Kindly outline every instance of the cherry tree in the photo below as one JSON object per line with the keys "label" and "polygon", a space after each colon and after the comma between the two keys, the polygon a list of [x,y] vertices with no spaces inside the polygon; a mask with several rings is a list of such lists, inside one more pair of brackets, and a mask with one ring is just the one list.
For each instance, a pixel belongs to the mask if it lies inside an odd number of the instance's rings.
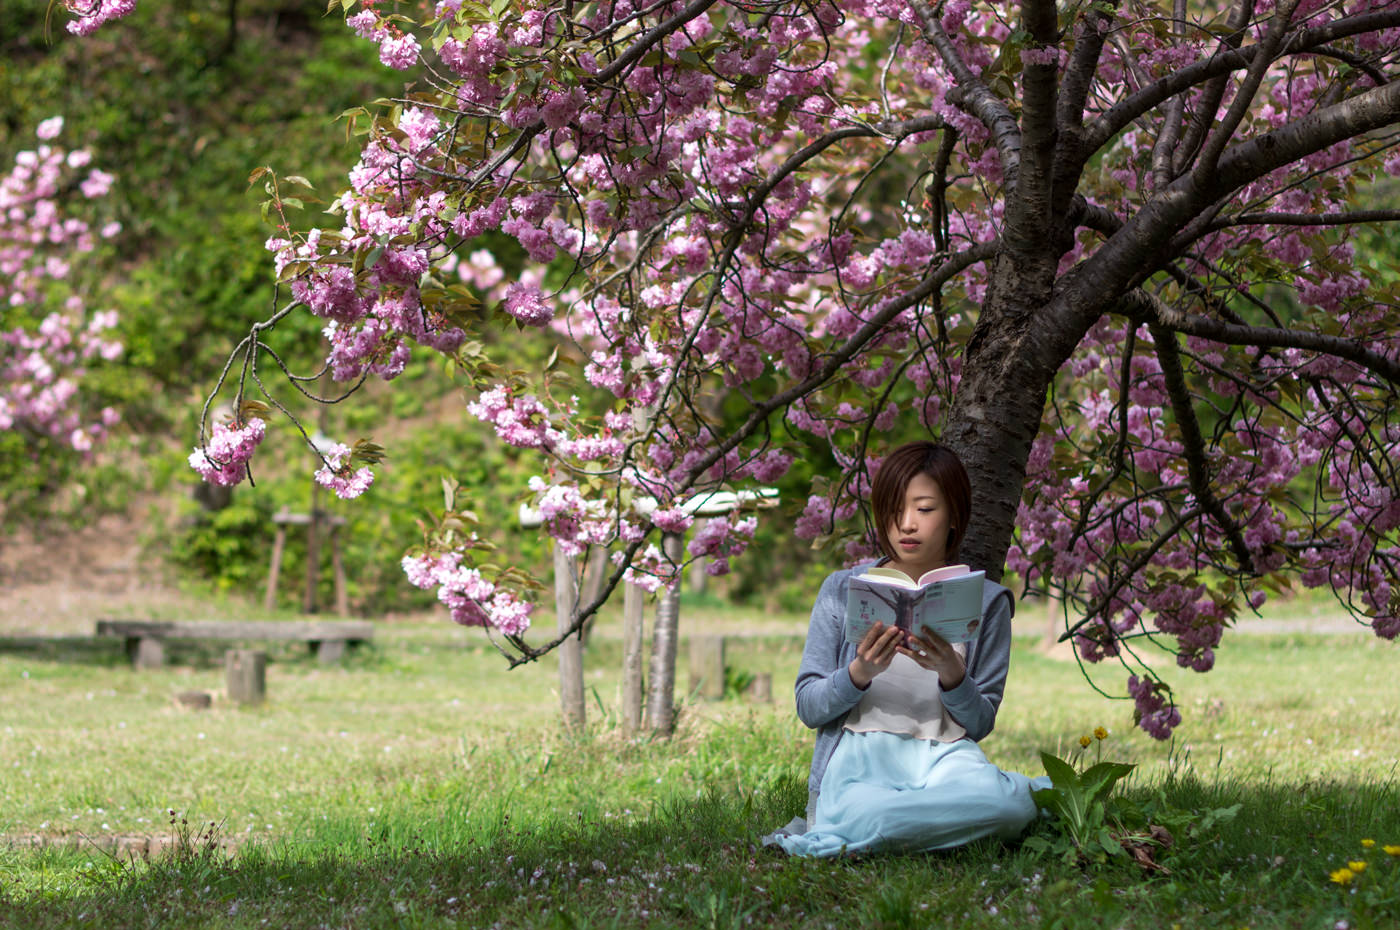
{"label": "cherry tree", "polygon": [[[531,488],[558,546],[613,545],[615,566],[600,595],[576,610],[574,632],[622,580],[671,585],[684,562],[707,556],[718,572],[745,549],[755,522],[740,512],[700,528],[680,560],[661,552],[657,536],[692,528],[683,502],[702,492],[777,480],[812,439],[828,444],[839,467],[814,485],[795,530],[853,560],[873,551],[864,507],[869,475],[890,445],[934,434],[958,450],[973,476],[975,517],[963,548],[969,562],[1057,592],[1067,606],[1065,632],[1088,662],[1120,662],[1141,728],[1164,738],[1181,719],[1145,643],[1164,645],[1181,666],[1206,672],[1232,619],[1291,582],[1331,588],[1380,637],[1400,633],[1400,448],[1397,296],[1357,260],[1353,230],[1400,219],[1379,196],[1400,168],[1400,1],[1240,0],[1232,4],[1106,0],[1076,4],[906,0],[442,1],[429,8],[340,0],[350,27],[379,46],[382,62],[422,73],[412,93],[364,116],[365,150],[324,227],[302,231],[286,220],[301,179],[268,177],[276,273],[290,297],[239,346],[219,387],[270,402],[315,374],[269,382],[275,324],[296,312],[323,318],[330,372],[351,389],[367,377],[395,378],[415,347],[451,356],[477,388],[467,408],[510,444],[544,451],[553,465]],[[471,514],[449,502],[441,523],[403,563],[413,583],[436,588],[458,621],[495,628],[513,661],[529,661],[561,642],[527,643],[530,584],[516,573],[488,567]],[[544,371],[510,371],[492,357],[479,332],[502,318],[561,345]],[[237,479],[263,432],[259,418],[240,414],[195,455],[199,465]],[[316,460],[321,480],[348,496],[367,487],[375,446]],[[502,281],[481,246],[487,232],[514,237],[529,259],[519,280]]]}
{"label": "cherry tree", "polygon": [[118,317],[113,310],[88,313],[81,291],[69,285],[70,272],[94,249],[99,238],[114,236],[121,227],[111,222],[96,230],[72,208],[73,201],[96,200],[108,194],[113,178],[93,165],[91,154],[85,149],[65,150],[57,141],[65,120],[57,115],[38,124],[36,146],[16,153],[14,163],[0,179],[0,306],[4,322],[0,329],[0,430],[19,434],[35,453],[43,444],[87,454],[119,419],[112,407],[92,411],[82,398],[81,383],[87,365],[96,360],[115,360],[123,346],[111,336]]}

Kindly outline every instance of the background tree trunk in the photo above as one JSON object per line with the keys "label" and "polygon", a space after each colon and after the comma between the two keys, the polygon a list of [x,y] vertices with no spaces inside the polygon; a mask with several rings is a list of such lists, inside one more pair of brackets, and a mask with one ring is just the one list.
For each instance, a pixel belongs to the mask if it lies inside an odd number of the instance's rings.
{"label": "background tree trunk", "polygon": [[[582,730],[586,722],[582,666],[582,645],[578,636],[567,638],[559,647],[558,669],[561,709],[566,728],[576,732]],[[574,569],[574,560],[556,543],[554,550],[555,594],[558,631],[562,634],[571,627],[573,612],[577,602],[577,587]]]}
{"label": "background tree trunk", "polygon": [[[647,709],[648,726],[654,735],[668,736],[674,731],[675,717],[674,694],[679,612],[679,583],[666,590],[658,603],[657,616],[653,631]],[[682,547],[683,536],[666,531],[663,535],[662,545],[664,554],[678,565],[683,557]]]}
{"label": "background tree trunk", "polygon": [[634,736],[640,731],[642,722],[643,695],[642,653],[644,634],[645,591],[636,585],[627,583],[624,590],[622,713],[623,731],[629,736]]}

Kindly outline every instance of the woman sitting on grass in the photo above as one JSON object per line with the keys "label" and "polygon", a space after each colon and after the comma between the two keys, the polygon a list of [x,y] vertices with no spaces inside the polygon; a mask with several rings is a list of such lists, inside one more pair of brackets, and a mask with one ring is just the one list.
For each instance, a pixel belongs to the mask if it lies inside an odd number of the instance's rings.
{"label": "woman sitting on grass", "polygon": [[[1006,587],[984,583],[982,623],[975,639],[955,646],[927,630],[907,638],[897,627],[876,623],[857,645],[844,636],[848,581],[860,566],[830,574],[817,595],[795,688],[799,719],[818,731],[810,775],[806,820],[800,818],[763,840],[794,855],[819,856],[886,850],[912,851],[951,848],[982,837],[1015,838],[1038,813],[1030,791],[1049,782],[1003,771],[990,763],[976,743],[992,731],[1008,670],[1013,600]],[[963,464],[949,448],[930,442],[916,442],[899,447],[886,458],[874,478],[871,501],[883,563],[915,578],[956,560],[971,509],[970,483]]]}

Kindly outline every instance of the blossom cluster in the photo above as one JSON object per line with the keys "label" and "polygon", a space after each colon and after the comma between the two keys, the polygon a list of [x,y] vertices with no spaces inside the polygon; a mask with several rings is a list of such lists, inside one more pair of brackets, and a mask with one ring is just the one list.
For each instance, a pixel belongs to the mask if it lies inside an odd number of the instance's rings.
{"label": "blossom cluster", "polygon": [[188,457],[189,464],[205,481],[215,485],[230,486],[238,484],[247,477],[249,461],[265,437],[267,424],[260,417],[251,417],[242,422],[215,423],[207,444],[195,448]]}
{"label": "blossom cluster", "polygon": [[347,500],[357,498],[367,490],[373,482],[374,476],[372,469],[367,464],[356,468],[352,463],[351,448],[342,443],[335,443],[325,454],[325,465],[315,472],[314,479],[319,485],[333,491],[339,498]]}
{"label": "blossom cluster", "polygon": [[135,10],[136,0],[64,0],[65,7],[74,18],[68,22],[66,28],[70,33],[83,36],[89,35],[107,22],[127,16]]}
{"label": "blossom cluster", "polygon": [[100,238],[110,238],[120,231],[119,224],[109,223],[96,230],[76,211],[70,191],[76,189],[82,200],[98,200],[109,192],[113,177],[92,165],[92,155],[84,149],[65,150],[55,141],[63,131],[64,117],[56,116],[42,121],[36,129],[37,146],[16,153],[13,166],[0,177],[0,303],[7,319],[18,323],[0,330],[0,430],[22,429],[84,454],[90,451],[120,419],[114,409],[86,410],[80,386],[89,363],[118,359],[124,347],[113,335],[118,315],[111,309],[89,313],[72,275],[76,257],[94,251]]}
{"label": "blossom cluster", "polygon": [[402,560],[402,567],[409,582],[422,589],[437,588],[438,598],[448,609],[454,621],[465,626],[492,627],[507,635],[518,636],[528,629],[532,605],[487,579],[477,568],[464,565],[461,553],[451,551],[438,555],[405,555]]}

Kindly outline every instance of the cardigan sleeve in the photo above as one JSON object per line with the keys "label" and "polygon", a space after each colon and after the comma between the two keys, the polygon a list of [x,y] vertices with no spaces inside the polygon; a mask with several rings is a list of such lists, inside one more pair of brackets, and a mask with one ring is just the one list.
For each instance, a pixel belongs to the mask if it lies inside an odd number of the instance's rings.
{"label": "cardigan sleeve", "polygon": [[808,633],[795,685],[796,708],[799,719],[808,726],[815,729],[832,722],[845,714],[858,704],[864,692],[852,683],[849,673],[849,661],[842,661],[845,650],[844,622],[846,583],[850,570],[832,573],[823,583],[813,607]]}
{"label": "cardigan sleeve", "polygon": [[941,697],[945,710],[964,728],[971,739],[979,742],[992,731],[1003,694],[1010,660],[1012,603],[1011,593],[1005,587],[988,585],[988,600],[984,605],[984,621],[974,647],[970,652],[966,673],[962,682],[955,688],[942,692]]}

